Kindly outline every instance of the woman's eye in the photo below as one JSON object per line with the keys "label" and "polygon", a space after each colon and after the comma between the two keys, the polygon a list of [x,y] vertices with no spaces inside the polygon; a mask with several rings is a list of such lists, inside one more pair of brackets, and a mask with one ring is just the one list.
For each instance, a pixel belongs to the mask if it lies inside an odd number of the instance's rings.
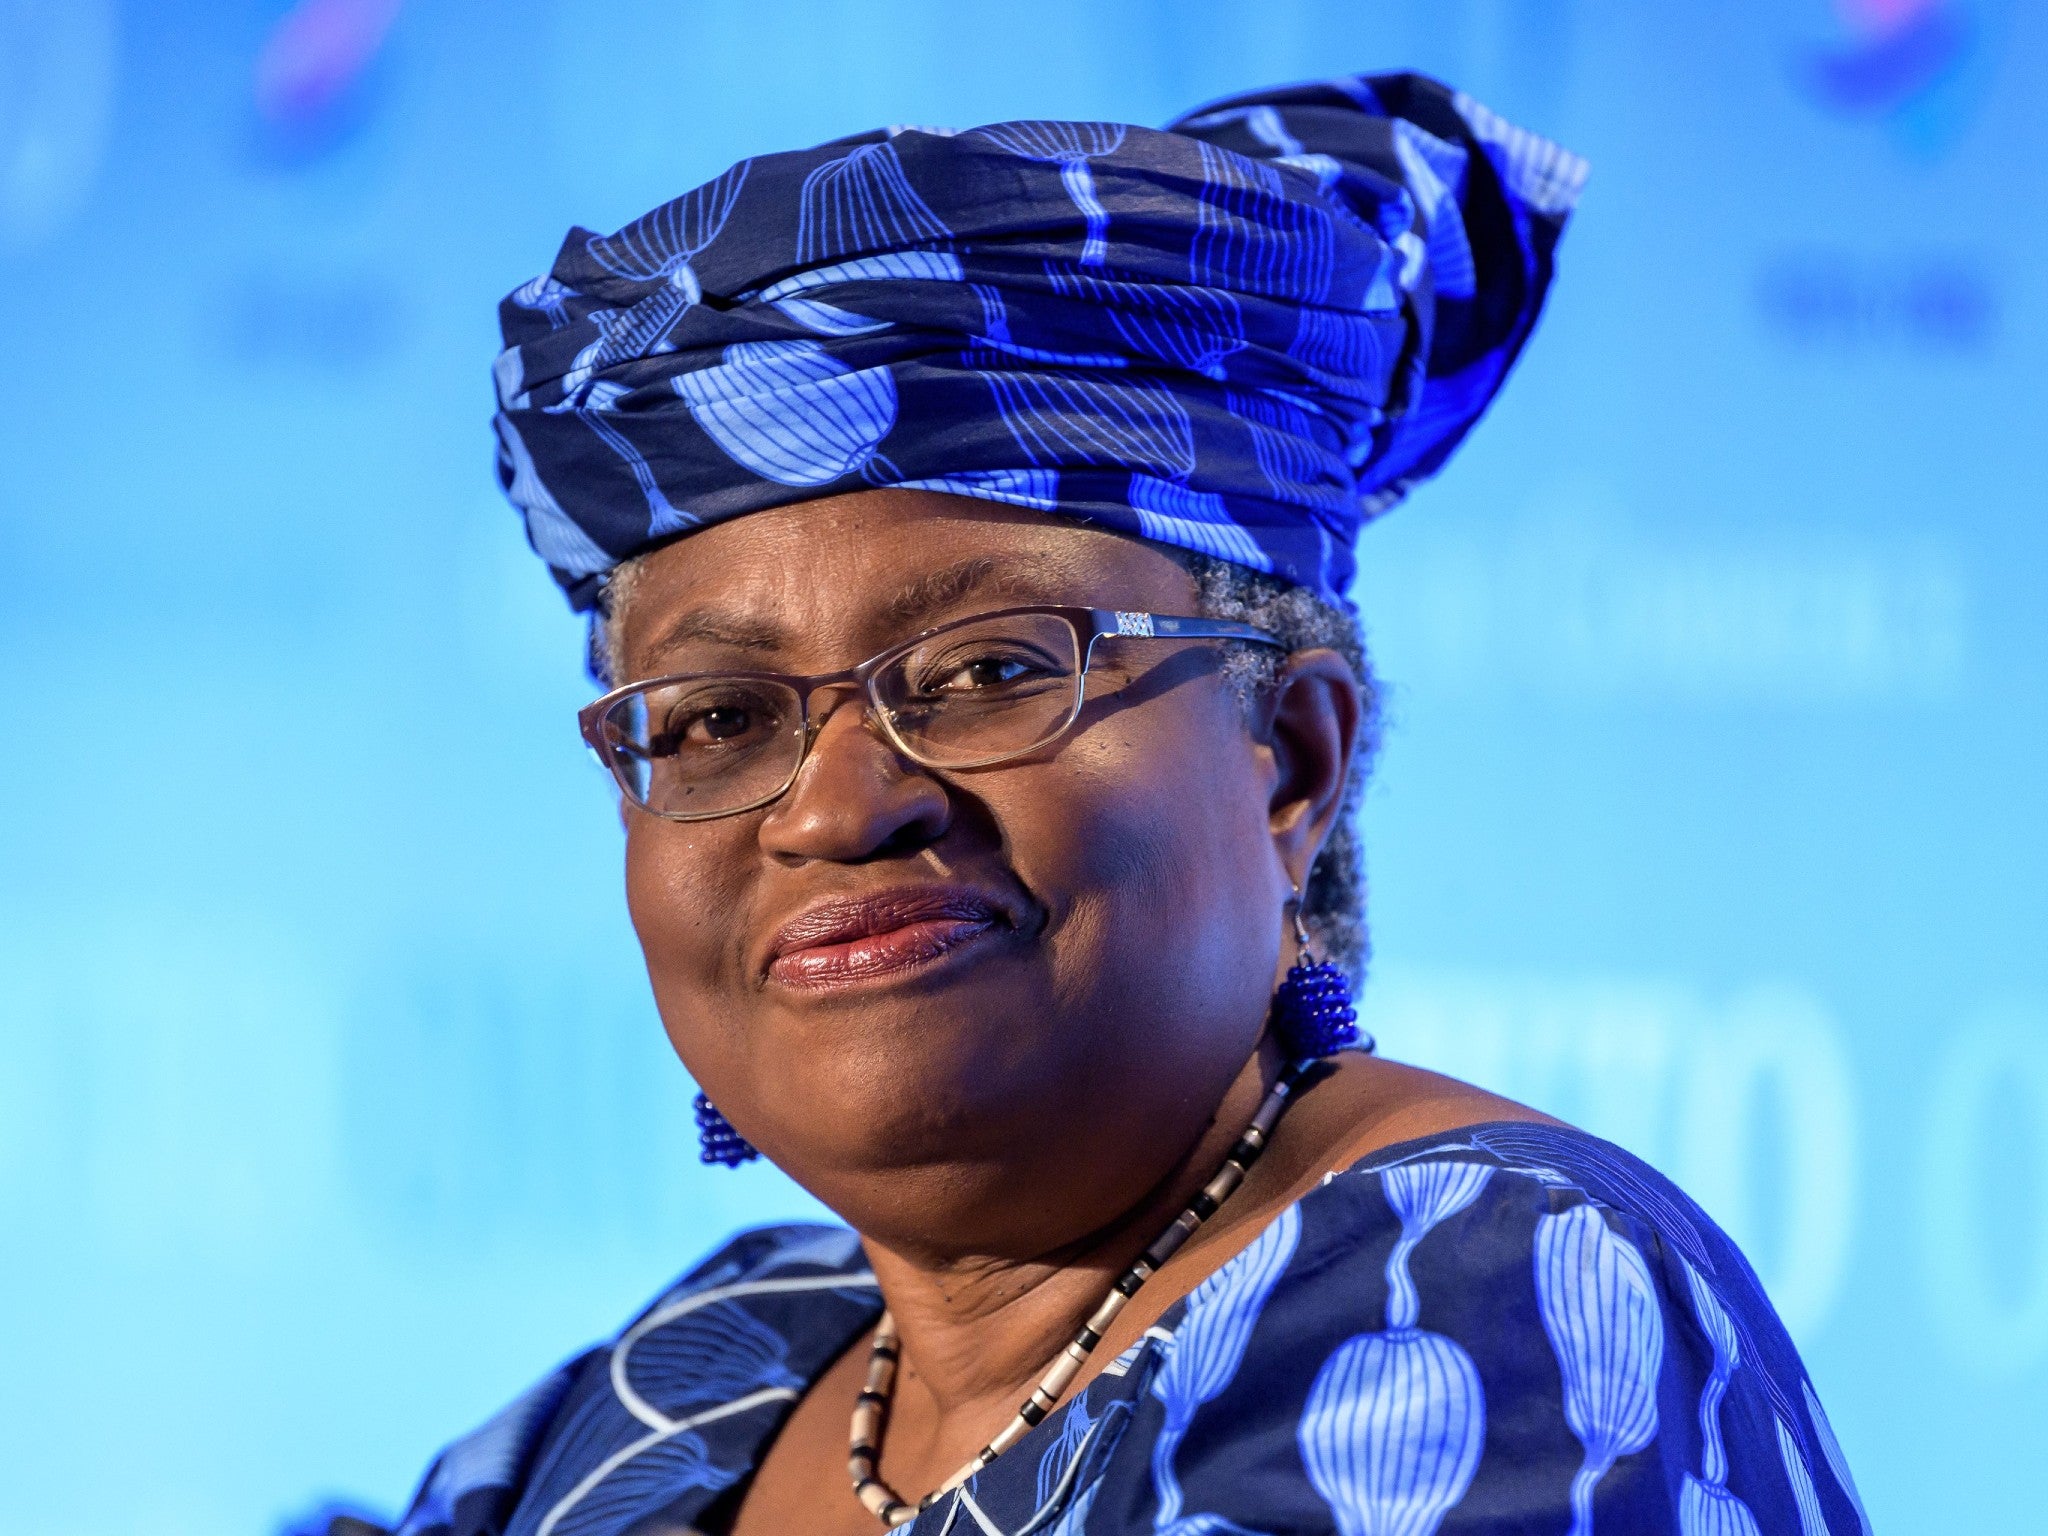
{"label": "woman's eye", "polygon": [[758,739],[777,728],[776,711],[752,701],[735,700],[719,703],[700,703],[692,707],[680,707],[670,712],[651,743],[655,756],[737,745]]}
{"label": "woman's eye", "polygon": [[722,707],[701,712],[692,722],[686,734],[689,738],[716,741],[730,740],[747,732],[753,722],[749,711],[736,707]]}
{"label": "woman's eye", "polygon": [[936,669],[928,687],[935,692],[966,692],[998,687],[1038,674],[1042,669],[1019,657],[991,655],[969,659]]}

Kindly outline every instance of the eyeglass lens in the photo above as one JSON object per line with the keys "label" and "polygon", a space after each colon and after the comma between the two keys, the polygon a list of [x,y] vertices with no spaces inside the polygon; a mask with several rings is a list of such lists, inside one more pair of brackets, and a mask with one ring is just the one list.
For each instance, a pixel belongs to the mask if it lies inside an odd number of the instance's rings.
{"label": "eyeglass lens", "polygon": [[[886,728],[912,757],[934,768],[981,766],[1023,755],[1061,735],[1078,712],[1081,698],[1080,636],[1066,619],[1052,614],[1015,614],[947,627],[888,658],[872,677],[871,690]],[[701,677],[639,689],[614,703],[600,722],[611,765],[622,786],[637,803],[658,814],[696,819],[744,809],[777,795],[793,776],[805,752],[803,703],[793,685],[751,678]]]}
{"label": "eyeglass lens", "polygon": [[658,814],[691,817],[713,815],[751,804],[780,791],[800,761],[804,745],[802,702],[795,689],[782,683],[747,679],[700,678],[674,684],[659,684],[619,699],[602,719],[603,736],[614,773],[633,800]]}

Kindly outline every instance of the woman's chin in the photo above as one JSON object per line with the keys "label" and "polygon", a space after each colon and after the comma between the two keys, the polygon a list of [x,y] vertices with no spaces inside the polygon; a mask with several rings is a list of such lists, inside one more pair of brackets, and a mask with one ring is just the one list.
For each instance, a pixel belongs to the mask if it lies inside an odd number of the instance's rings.
{"label": "woman's chin", "polygon": [[771,1158],[808,1186],[816,1176],[840,1184],[896,1175],[972,1181],[975,1169],[1000,1170],[1034,1154],[1063,1103],[1084,1097],[1098,1064],[1086,1058],[1043,1056],[1020,1060],[1015,1048],[1024,1024],[1010,1015],[967,1029],[934,1021],[929,1028],[804,1052],[800,1073],[785,1059],[777,1090],[759,1106],[777,1123],[762,1128]]}

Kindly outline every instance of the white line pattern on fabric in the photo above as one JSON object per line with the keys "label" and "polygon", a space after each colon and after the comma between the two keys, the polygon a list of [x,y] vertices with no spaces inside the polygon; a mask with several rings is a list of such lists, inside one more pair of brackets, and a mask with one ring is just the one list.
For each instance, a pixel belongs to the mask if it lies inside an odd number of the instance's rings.
{"label": "white line pattern on fabric", "polygon": [[1664,1354],[1663,1316],[1649,1268],[1634,1244],[1612,1230],[1599,1206],[1587,1201],[1538,1219],[1534,1248],[1534,1277],[1542,1323],[1561,1372],[1566,1422],[1584,1447],[1584,1459],[1571,1484],[1572,1536],[1593,1536],[1593,1490],[1618,1458],[1647,1448],[1658,1432],[1657,1385]]}
{"label": "white line pattern on fabric", "polygon": [[607,1457],[551,1508],[536,1529],[535,1536],[551,1536],[558,1524],[613,1473],[655,1446],[704,1424],[745,1412],[771,1402],[795,1401],[802,1393],[796,1388],[767,1388],[670,1423],[666,1429],[654,1432],[618,1450]]}
{"label": "white line pattern on fabric", "polygon": [[1089,158],[1114,153],[1124,142],[1128,130],[1121,124],[1082,121],[1028,120],[986,126],[972,131],[1018,156],[1057,165],[1064,188],[1085,219],[1085,239],[1079,259],[1083,265],[1098,266],[1106,262],[1109,215],[1097,197],[1088,165]]}
{"label": "white line pattern on fabric", "polygon": [[1793,1429],[1781,1418],[1775,1418],[1777,1442],[1783,1467],[1792,1490],[1801,1526],[1801,1536],[1832,1536],[1820,1503],[1818,1493]]}
{"label": "white line pattern on fabric", "polygon": [[1686,1475],[1680,1493],[1680,1525],[1683,1536],[1760,1536],[1754,1516],[1743,1501],[1725,1487],[1729,1466],[1719,1411],[1734,1373],[1741,1363],[1740,1340],[1732,1321],[1704,1277],[1681,1257],[1697,1318],[1713,1349],[1714,1364],[1700,1398],[1699,1415],[1703,1444],[1701,1477]]}
{"label": "white line pattern on fabric", "polygon": [[843,1275],[802,1276],[741,1282],[702,1290],[659,1307],[628,1329],[613,1348],[609,1372],[613,1393],[632,1416],[659,1432],[674,1431],[680,1424],[646,1403],[626,1379],[631,1350],[648,1334],[705,1307],[746,1296],[837,1289],[877,1289],[874,1274],[864,1271]]}
{"label": "white line pattern on fabric", "polygon": [[1857,1516],[1862,1536],[1872,1536],[1872,1528],[1865,1508],[1832,1425],[1809,1382],[1802,1379],[1801,1386],[1805,1404],[1824,1457],[1838,1484],[1851,1502]]}
{"label": "white line pattern on fabric", "polygon": [[1189,1297],[1183,1319],[1169,1342],[1163,1344],[1163,1361],[1150,1389],[1163,1405],[1165,1422],[1152,1448],[1151,1465],[1158,1502],[1154,1529],[1165,1531],[1179,1519],[1183,1497],[1173,1458],[1199,1407],[1223,1393],[1240,1366],[1258,1317],[1298,1247],[1301,1225],[1299,1207],[1290,1205],[1243,1251],[1209,1277]]}
{"label": "white line pattern on fabric", "polygon": [[765,479],[788,486],[821,486],[865,466],[896,421],[897,399],[894,375],[881,367],[856,370],[829,353],[820,342],[805,340],[738,342],[726,348],[718,365],[676,376],[672,386],[699,425],[727,455]]}
{"label": "white line pattern on fabric", "polygon": [[1383,1170],[1380,1177],[1386,1198],[1402,1222],[1402,1234],[1387,1262],[1386,1330],[1354,1336],[1331,1353],[1314,1381],[1296,1434],[1309,1480],[1329,1506],[1342,1536],[1429,1536],[1463,1496],[1477,1468],[1485,1437],[1484,1391],[1471,1355],[1450,1338],[1417,1327],[1421,1302],[1408,1272],[1409,1256],[1434,1227],[1474,1201],[1494,1171],[1490,1165],[1451,1161],[1420,1161]]}

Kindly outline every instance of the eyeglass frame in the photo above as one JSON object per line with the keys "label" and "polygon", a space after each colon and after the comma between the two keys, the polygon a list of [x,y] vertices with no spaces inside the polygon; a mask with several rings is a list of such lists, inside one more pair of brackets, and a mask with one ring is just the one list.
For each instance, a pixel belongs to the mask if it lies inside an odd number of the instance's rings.
{"label": "eyeglass frame", "polygon": [[[824,687],[856,685],[866,700],[865,714],[876,722],[890,745],[920,767],[961,772],[1025,758],[1062,738],[1073,728],[1087,702],[1087,681],[1097,642],[1105,638],[1239,641],[1289,649],[1282,639],[1256,626],[1220,619],[1062,605],[1024,605],[970,615],[922,630],[850,668],[824,674],[798,675],[763,672],[684,672],[641,679],[615,687],[578,710],[579,733],[630,804],[648,814],[678,822],[702,822],[742,814],[774,802],[789,791],[807,761],[818,730],[810,710],[811,695]],[[911,748],[895,727],[890,711],[875,691],[874,678],[888,665],[934,637],[952,629],[1022,615],[1051,615],[1065,620],[1075,633],[1079,658],[1073,705],[1055,730],[1031,745],[967,763],[935,763]],[[656,810],[640,801],[625,780],[603,735],[603,718],[616,703],[632,695],[665,686],[713,679],[782,685],[797,694],[802,745],[786,779],[776,789],[742,805],[710,812],[684,813]]]}

